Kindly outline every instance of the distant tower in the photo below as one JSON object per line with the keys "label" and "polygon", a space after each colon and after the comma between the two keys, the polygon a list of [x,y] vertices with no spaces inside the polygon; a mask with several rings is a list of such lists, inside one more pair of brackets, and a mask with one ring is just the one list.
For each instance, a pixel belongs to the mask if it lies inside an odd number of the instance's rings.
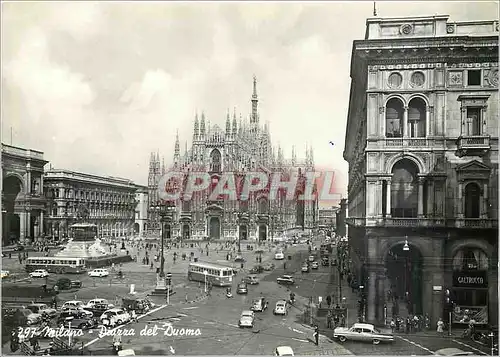
{"label": "distant tower", "polygon": [[199,134],[199,126],[198,115],[196,112],[195,117],[194,125],[193,136],[193,142],[198,140]]}
{"label": "distant tower", "polygon": [[250,119],[250,127],[251,133],[255,136],[257,133],[259,119],[258,110],[258,104],[257,85],[257,81],[256,76],[254,76],[253,81],[253,92],[251,100],[252,106],[252,111]]}
{"label": "distant tower", "polygon": [[226,127],[225,134],[226,140],[230,138],[231,134],[231,124],[230,119],[229,108],[227,112],[226,123]]}
{"label": "distant tower", "polygon": [[233,139],[236,139],[238,127],[237,124],[236,115],[236,111],[235,109],[233,114],[232,129],[232,135]]}
{"label": "distant tower", "polygon": [[201,117],[200,129],[199,136],[199,140],[205,140],[206,131],[205,122],[205,115],[203,111]]}
{"label": "distant tower", "polygon": [[175,168],[179,168],[180,162],[180,147],[178,131],[177,131],[175,144],[174,155],[174,166]]}

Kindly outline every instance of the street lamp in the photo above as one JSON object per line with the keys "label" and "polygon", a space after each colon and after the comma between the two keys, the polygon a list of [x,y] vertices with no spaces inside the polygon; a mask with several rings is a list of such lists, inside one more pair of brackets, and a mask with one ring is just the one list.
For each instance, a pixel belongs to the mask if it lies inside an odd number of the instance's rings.
{"label": "street lamp", "polygon": [[405,239],[405,243],[403,247],[403,251],[409,251],[410,249],[408,243],[408,239],[406,235]]}
{"label": "street lamp", "polygon": [[494,340],[494,335],[493,331],[491,331],[488,336],[489,338],[490,336],[491,342],[491,356],[494,356],[495,355],[494,351],[495,353]]}
{"label": "street lamp", "polygon": [[207,279],[208,271],[206,270],[203,271],[204,277],[204,292],[207,293]]}
{"label": "street lamp", "polygon": [[166,284],[164,268],[164,261],[165,263],[164,254],[164,225],[166,217],[170,215],[172,206],[171,203],[167,203],[162,201],[158,201],[155,210],[160,216],[161,232],[161,250],[160,267],[160,271],[157,277],[157,283],[155,291],[159,293],[163,293],[167,290]]}
{"label": "street lamp", "polygon": [[[241,232],[239,232],[239,229],[237,229],[238,233],[237,241],[238,243],[238,253],[241,253]],[[237,227],[239,226],[239,222],[240,214],[236,212],[234,212],[235,220],[236,218],[236,223]]]}

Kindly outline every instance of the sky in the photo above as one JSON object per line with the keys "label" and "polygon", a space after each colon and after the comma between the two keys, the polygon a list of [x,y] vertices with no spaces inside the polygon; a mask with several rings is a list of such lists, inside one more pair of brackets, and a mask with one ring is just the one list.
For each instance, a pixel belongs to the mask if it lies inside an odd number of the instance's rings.
{"label": "sky", "polygon": [[[253,75],[257,76],[260,120],[269,123],[273,143],[282,147],[289,158],[295,145],[298,157],[305,157],[306,145],[313,145],[315,163],[320,170],[335,170],[339,193],[346,195],[348,165],[342,158],[350,87],[350,60],[353,40],[364,39],[366,18],[373,16],[373,2],[280,3],[180,2],[37,2],[2,2],[2,143],[43,151],[52,168],[128,178],[139,184],[147,184],[149,158],[152,151],[159,151],[168,164],[172,162],[175,137],[178,129],[183,149],[186,141],[191,142],[194,114],[203,110],[211,123],[224,127],[227,110],[246,116],[250,113]],[[490,20],[498,17],[498,2],[407,1],[395,2],[378,1],[376,5],[379,17],[422,16],[440,14],[450,15],[450,21],[471,20]]]}

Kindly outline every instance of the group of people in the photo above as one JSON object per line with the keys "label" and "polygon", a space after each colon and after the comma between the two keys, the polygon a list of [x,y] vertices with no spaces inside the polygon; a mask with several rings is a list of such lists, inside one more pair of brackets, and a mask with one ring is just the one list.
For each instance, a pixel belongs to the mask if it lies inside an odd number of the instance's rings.
{"label": "group of people", "polygon": [[[390,325],[392,332],[401,332],[403,331],[408,334],[410,333],[423,331],[424,330],[430,330],[431,326],[430,325],[430,319],[427,314],[423,315],[412,315],[410,314],[404,319],[398,316],[391,318]],[[438,333],[439,331],[439,321],[438,323]]]}

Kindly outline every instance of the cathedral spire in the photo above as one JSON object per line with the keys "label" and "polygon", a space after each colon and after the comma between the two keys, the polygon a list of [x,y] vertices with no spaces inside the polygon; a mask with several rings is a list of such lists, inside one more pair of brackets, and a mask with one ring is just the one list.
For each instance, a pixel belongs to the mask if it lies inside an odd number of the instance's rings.
{"label": "cathedral spire", "polygon": [[296,155],[295,146],[292,146],[292,166],[295,166],[296,164]]}
{"label": "cathedral spire", "polygon": [[252,106],[251,123],[257,124],[258,122],[258,105],[257,86],[257,79],[255,75],[254,74],[253,83],[253,92],[251,102],[252,102]]}
{"label": "cathedral spire", "polygon": [[231,134],[231,129],[230,116],[229,109],[227,110],[226,125],[226,137],[229,137]]}
{"label": "cathedral spire", "polygon": [[174,167],[177,168],[179,164],[180,158],[180,147],[178,130],[177,129],[176,137],[174,155]]}
{"label": "cathedral spire", "polygon": [[200,132],[200,138],[203,139],[204,139],[206,133],[205,120],[205,115],[203,111],[201,115]]}
{"label": "cathedral spire", "polygon": [[193,141],[197,140],[197,139],[199,135],[199,127],[198,114],[196,111],[195,115],[194,128],[193,137]]}
{"label": "cathedral spire", "polygon": [[163,176],[166,172],[165,160],[163,156],[162,158],[162,163],[161,170]]}
{"label": "cathedral spire", "polygon": [[232,128],[232,134],[233,138],[236,138],[237,133],[238,129],[236,117],[236,107],[233,113]]}

